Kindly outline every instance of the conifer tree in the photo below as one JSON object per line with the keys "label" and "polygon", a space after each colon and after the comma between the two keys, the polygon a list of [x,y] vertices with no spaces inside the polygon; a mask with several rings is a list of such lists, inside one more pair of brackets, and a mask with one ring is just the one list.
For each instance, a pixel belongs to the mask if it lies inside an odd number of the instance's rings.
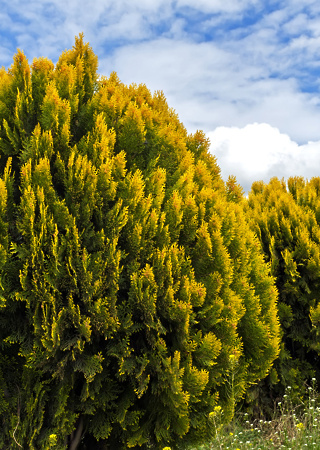
{"label": "conifer tree", "polygon": [[282,338],[280,354],[269,377],[261,385],[260,402],[263,408],[273,408],[273,404],[268,404],[268,400],[275,400],[283,395],[287,386],[291,386],[291,392],[300,397],[302,384],[310,382],[311,377],[316,376],[319,382],[319,325],[320,257],[319,247],[320,241],[319,215],[320,207],[319,187],[320,182],[318,177],[307,181],[300,177],[290,177],[286,183],[275,178],[268,184],[257,182],[253,184],[249,196],[247,213],[251,218],[252,226],[262,244],[266,257],[271,266],[279,293],[279,299],[278,308],[282,331]]}
{"label": "conifer tree", "polygon": [[161,92],[152,93],[143,85],[123,85],[114,72],[108,77],[97,76],[97,58],[81,34],[72,49],[63,53],[55,66],[45,58],[35,59],[30,67],[23,52],[18,52],[10,69],[0,73],[0,319],[1,323],[0,394],[1,448],[57,449],[94,448],[184,448],[188,442],[203,442],[213,434],[211,415],[216,407],[222,407],[224,422],[231,420],[236,405],[250,385],[265,377],[278,353],[279,328],[276,310],[276,291],[268,266],[264,263],[259,243],[247,225],[243,210],[241,194],[233,179],[225,187],[215,158],[209,154],[209,143],[202,131],[189,136]]}

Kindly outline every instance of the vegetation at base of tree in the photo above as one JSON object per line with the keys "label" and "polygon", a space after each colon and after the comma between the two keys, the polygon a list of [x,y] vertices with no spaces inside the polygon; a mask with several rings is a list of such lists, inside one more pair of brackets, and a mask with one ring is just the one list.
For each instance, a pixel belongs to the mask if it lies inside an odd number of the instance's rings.
{"label": "vegetation at base of tree", "polygon": [[282,449],[292,450],[295,449],[309,449],[318,450],[320,446],[319,424],[320,418],[320,403],[319,394],[316,389],[315,379],[313,377],[309,386],[301,388],[301,395],[306,400],[297,402],[291,386],[287,386],[286,391],[281,402],[276,403],[272,417],[269,420],[253,418],[247,413],[237,411],[231,424],[226,427],[221,426],[221,421],[222,417],[216,415],[213,422],[213,426],[216,430],[216,435],[214,439],[208,443],[197,447],[189,447],[188,450],[246,450],[250,449],[255,450]]}
{"label": "vegetation at base of tree", "polygon": [[123,85],[114,72],[108,77],[97,76],[98,60],[81,34],[72,49],[64,52],[55,65],[46,58],[35,59],[30,66],[23,52],[18,51],[9,70],[0,70],[0,419],[1,426],[0,448],[56,449],[129,448],[185,448],[187,444],[206,442],[213,437],[212,413],[221,407],[226,424],[232,419],[235,407],[249,388],[267,375],[279,352],[279,325],[276,306],[277,292],[269,265],[265,263],[260,243],[246,220],[242,190],[232,176],[226,184],[222,181],[216,160],[209,152],[209,143],[203,133],[188,134],[161,92],[152,93],[143,85]]}

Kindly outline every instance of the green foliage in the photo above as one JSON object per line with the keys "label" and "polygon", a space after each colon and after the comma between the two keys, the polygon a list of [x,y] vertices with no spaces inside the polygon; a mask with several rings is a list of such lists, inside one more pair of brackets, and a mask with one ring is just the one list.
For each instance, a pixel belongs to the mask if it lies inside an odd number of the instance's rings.
{"label": "green foliage", "polygon": [[113,72],[108,79],[97,75],[97,58],[80,34],[73,49],[63,53],[56,66],[44,58],[36,59],[30,67],[23,53],[18,53],[11,68],[0,73],[0,325],[1,341],[0,366],[0,414],[2,447],[18,445],[31,449],[96,448],[143,448],[184,447],[186,442],[202,442],[212,435],[211,413],[215,407],[222,408],[225,423],[233,417],[235,404],[242,399],[248,386],[266,376],[279,350],[279,329],[276,307],[277,294],[268,267],[263,260],[260,246],[246,222],[241,191],[233,178],[224,186],[215,158],[209,154],[209,144],[202,131],[189,136],[160,91],[152,95],[145,86],[124,86]]}
{"label": "green foliage", "polygon": [[[320,203],[319,194],[319,178],[314,178],[309,181],[297,177],[289,179],[287,184],[274,178],[266,185],[260,182],[253,184],[249,197],[247,211],[248,215],[251,219],[252,227],[259,237],[265,253],[267,261],[271,264],[272,272],[276,279],[276,283],[279,293],[278,311],[282,330],[282,341],[280,355],[274,366],[273,374],[261,386],[260,400],[264,397],[273,400],[284,394],[285,387],[290,385],[298,397],[301,386],[315,376],[319,379],[318,365],[320,349],[319,342],[319,329],[320,253],[319,249],[320,239],[319,217],[318,215]],[[270,409],[274,406],[269,404]]]}

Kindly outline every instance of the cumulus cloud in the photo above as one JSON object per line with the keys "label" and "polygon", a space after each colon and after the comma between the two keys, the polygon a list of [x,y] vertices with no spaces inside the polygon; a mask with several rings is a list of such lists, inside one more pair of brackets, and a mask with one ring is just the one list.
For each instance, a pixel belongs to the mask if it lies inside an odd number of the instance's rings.
{"label": "cumulus cloud", "polygon": [[247,193],[254,181],[262,180],[268,184],[271,177],[286,178],[293,176],[302,176],[307,179],[320,175],[319,171],[320,151],[320,141],[299,145],[287,135],[282,133],[276,128],[264,123],[252,123],[242,128],[234,127],[219,127],[215,131],[208,133],[211,143],[211,151],[217,158],[221,171],[222,177],[226,180],[229,175],[235,175],[238,181]]}

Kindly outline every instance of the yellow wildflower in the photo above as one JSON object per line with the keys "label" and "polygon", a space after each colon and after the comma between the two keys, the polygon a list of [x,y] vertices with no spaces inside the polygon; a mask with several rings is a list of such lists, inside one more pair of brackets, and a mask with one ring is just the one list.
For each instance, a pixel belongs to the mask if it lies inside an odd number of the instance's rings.
{"label": "yellow wildflower", "polygon": [[303,423],[299,422],[300,423],[296,424],[296,428],[300,431],[303,431],[305,427],[304,427]]}

